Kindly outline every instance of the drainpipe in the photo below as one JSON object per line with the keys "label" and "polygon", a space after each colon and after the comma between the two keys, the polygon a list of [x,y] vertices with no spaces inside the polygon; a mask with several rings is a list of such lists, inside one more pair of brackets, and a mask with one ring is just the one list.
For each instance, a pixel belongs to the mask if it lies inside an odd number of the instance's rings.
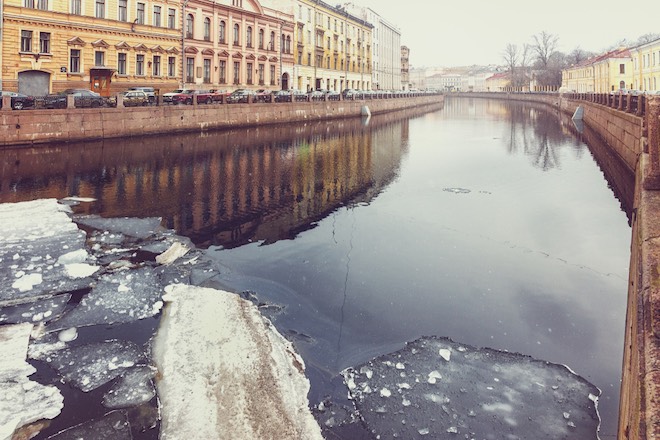
{"label": "drainpipe", "polygon": [[185,10],[188,4],[188,0],[184,0],[182,4],[182,17],[181,22],[182,26],[181,51],[181,89],[185,89],[185,67],[186,69],[185,62],[186,64],[185,55],[185,41],[186,31],[185,27],[186,23]]}
{"label": "drainpipe", "polygon": [[[4,1],[0,0],[0,65],[3,65],[2,60],[3,35],[4,30],[4,26],[3,9]],[[2,84],[2,75],[0,71],[0,90],[2,90],[3,89]]]}

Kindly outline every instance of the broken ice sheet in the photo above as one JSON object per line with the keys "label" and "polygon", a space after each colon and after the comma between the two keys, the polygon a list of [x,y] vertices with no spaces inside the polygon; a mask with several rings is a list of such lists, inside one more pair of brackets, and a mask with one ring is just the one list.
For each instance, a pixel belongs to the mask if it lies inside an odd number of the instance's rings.
{"label": "broken ice sheet", "polygon": [[131,322],[153,316],[159,313],[163,305],[161,299],[163,288],[158,278],[150,267],[144,267],[133,271],[122,271],[102,276],[90,293],[85,296],[75,308],[56,321],[51,323],[47,327],[47,331],[51,331],[74,327],[78,327],[102,324],[110,324]]}
{"label": "broken ice sheet", "polygon": [[157,371],[154,367],[147,366],[138,367],[127,369],[107,393],[103,396],[103,405],[108,408],[113,409],[126,408],[136,406],[149,401],[156,395],[155,388],[152,379],[155,375]]}
{"label": "broken ice sheet", "polygon": [[457,438],[532,438],[537,440],[572,439],[597,439],[600,421],[597,410],[597,400],[600,390],[564,366],[537,360],[520,354],[470,347],[442,338],[423,338],[407,344],[401,351],[379,357],[361,366],[345,370],[343,374],[350,395],[360,415],[369,429],[376,435],[409,439],[426,438],[447,438],[449,433]]}
{"label": "broken ice sheet", "polygon": [[136,238],[145,239],[154,234],[161,226],[161,218],[104,218],[96,216],[76,216],[75,221],[79,224],[99,230],[107,231],[111,233],[119,233]]}
{"label": "broken ice sheet", "polygon": [[0,323],[5,324],[9,323],[14,324],[25,322],[34,322],[49,321],[55,319],[60,316],[71,296],[70,294],[64,294],[43,300],[15,306],[0,308]]}
{"label": "broken ice sheet", "polygon": [[46,360],[50,366],[57,370],[66,380],[85,392],[93,390],[119,376],[132,367],[146,364],[146,358],[142,349],[132,342],[112,340],[68,348],[52,353]]}
{"label": "broken ice sheet", "polygon": [[49,437],[48,440],[131,440],[132,438],[130,427],[127,415],[122,411],[113,411],[106,414],[103,418],[84,423],[65,430]]}

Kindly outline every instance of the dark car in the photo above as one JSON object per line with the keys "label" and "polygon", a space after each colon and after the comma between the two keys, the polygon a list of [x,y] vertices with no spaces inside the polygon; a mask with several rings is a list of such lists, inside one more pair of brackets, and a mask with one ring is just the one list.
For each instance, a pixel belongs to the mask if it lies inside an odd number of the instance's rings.
{"label": "dark car", "polygon": [[95,108],[104,106],[106,104],[106,100],[99,94],[90,90],[84,89],[67,89],[56,94],[47,95],[44,99],[44,107],[49,108],[66,108],[67,104],[67,96],[72,95],[74,98],[75,107],[91,107]]}
{"label": "dark car", "polygon": [[[17,110],[21,110],[25,108],[33,107],[35,104],[35,97],[15,92],[7,91],[2,91],[1,96],[11,96],[11,108]],[[1,107],[1,101],[0,104]]]}
{"label": "dark car", "polygon": [[292,97],[292,93],[288,90],[278,90],[272,94],[272,98],[274,102],[291,102]]}
{"label": "dark car", "polygon": [[260,102],[272,102],[273,98],[273,93],[275,93],[269,90],[265,89],[260,89],[256,90],[256,100]]}
{"label": "dark car", "polygon": [[233,92],[227,97],[227,103],[248,103],[250,97],[252,97],[252,101],[256,101],[256,92],[252,90],[246,89],[238,89]]}

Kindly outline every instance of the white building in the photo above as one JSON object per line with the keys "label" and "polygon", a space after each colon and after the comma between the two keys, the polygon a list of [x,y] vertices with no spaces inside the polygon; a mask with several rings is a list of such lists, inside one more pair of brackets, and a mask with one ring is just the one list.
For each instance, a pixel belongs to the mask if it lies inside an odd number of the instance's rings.
{"label": "white building", "polygon": [[396,26],[386,20],[376,12],[370,8],[363,7],[350,3],[344,3],[339,7],[349,13],[373,25],[372,36],[372,82],[374,90],[400,90],[402,87],[401,76],[401,32]]}

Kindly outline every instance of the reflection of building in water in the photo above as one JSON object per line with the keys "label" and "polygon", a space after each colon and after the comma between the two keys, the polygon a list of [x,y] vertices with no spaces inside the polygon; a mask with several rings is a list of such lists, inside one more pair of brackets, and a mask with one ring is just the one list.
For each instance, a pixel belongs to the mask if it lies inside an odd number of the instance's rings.
{"label": "reflection of building in water", "polygon": [[10,150],[1,163],[0,203],[41,197],[92,196],[99,201],[83,209],[107,217],[127,216],[132,217],[162,216],[164,225],[192,238],[199,245],[218,244],[233,246],[253,240],[270,242],[295,236],[340,206],[371,199],[396,176],[408,135],[408,125],[399,112],[372,118],[367,128],[357,119],[214,133],[203,136],[188,135],[126,140],[117,145],[94,143],[30,150]]}

